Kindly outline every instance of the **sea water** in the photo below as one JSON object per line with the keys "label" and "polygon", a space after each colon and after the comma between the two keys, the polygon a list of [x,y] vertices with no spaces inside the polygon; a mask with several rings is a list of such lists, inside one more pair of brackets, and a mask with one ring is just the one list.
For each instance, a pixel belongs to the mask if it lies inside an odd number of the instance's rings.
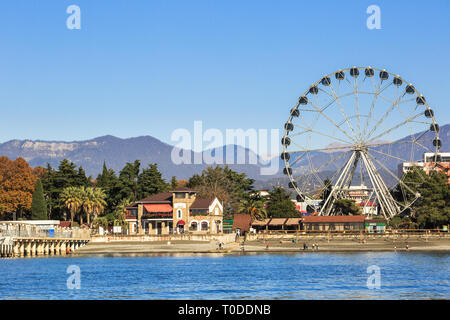
{"label": "sea water", "polygon": [[[113,256],[79,256],[0,259],[0,299],[450,299],[449,272],[450,253],[423,252],[361,253],[313,253],[291,254],[255,254],[223,255],[219,254],[191,255]],[[378,277],[378,287],[370,284],[377,283],[367,279],[372,276]],[[378,270],[376,275],[372,270]]]}

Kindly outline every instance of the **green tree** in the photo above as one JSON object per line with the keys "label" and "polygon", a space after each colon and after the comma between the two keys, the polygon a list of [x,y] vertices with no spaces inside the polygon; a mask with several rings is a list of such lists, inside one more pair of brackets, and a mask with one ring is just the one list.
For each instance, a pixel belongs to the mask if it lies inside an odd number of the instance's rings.
{"label": "green tree", "polygon": [[248,193],[253,190],[253,184],[254,180],[247,178],[245,173],[240,174],[232,170],[227,165],[223,167],[218,166],[214,167],[208,167],[204,170],[203,170],[201,175],[195,175],[190,178],[186,186],[197,190],[199,197],[216,197],[224,203],[225,215],[229,215],[233,213],[238,212],[241,198],[242,200]]}
{"label": "green tree", "polygon": [[[60,196],[61,203],[69,210],[72,223],[73,223],[75,215],[79,212],[83,205],[83,196],[78,187],[74,187],[73,186],[69,187],[66,187],[63,191]],[[82,214],[80,217],[80,223],[82,223]]]}
{"label": "green tree", "polygon": [[41,180],[48,209],[49,217],[53,219],[61,219],[62,217],[60,214],[59,206],[60,208],[59,196],[60,190],[56,186],[55,179],[56,175],[56,171],[53,169],[49,163],[47,163],[47,166]]}
{"label": "green tree", "polygon": [[61,195],[64,189],[68,187],[77,187],[82,186],[86,187],[90,185],[90,178],[86,177],[83,167],[77,168],[75,164],[64,158],[60,163],[57,170],[53,169],[49,163],[42,176],[42,180],[44,191],[44,195],[47,201],[49,214],[52,219],[64,219],[66,210],[66,205],[60,201]]}
{"label": "green tree", "polygon": [[407,173],[403,179],[404,183],[412,190],[407,192],[406,188],[401,188],[401,185],[397,185],[392,192],[394,198],[398,201],[411,201],[415,196],[415,192],[421,195],[413,204],[409,213],[412,227],[416,226],[420,228],[436,228],[450,223],[450,191],[447,176],[443,173],[439,173],[435,171],[430,171],[428,175],[422,168],[412,168],[414,169]]}
{"label": "green tree", "polygon": [[141,175],[140,173],[137,180],[138,186],[138,198],[143,198],[155,194],[168,191],[169,186],[163,178],[161,173],[159,172],[157,164],[149,164],[149,168],[143,169]]}
{"label": "green tree", "polygon": [[132,163],[126,163],[126,164],[119,174],[119,177],[115,186],[115,200],[117,203],[122,199],[127,198],[131,198],[133,201],[138,200],[138,195],[139,191],[138,184],[138,180],[140,169],[140,162],[141,161],[137,160]]}
{"label": "green tree", "polygon": [[171,180],[170,185],[171,190],[175,190],[178,186],[178,182],[175,176],[172,176]]}
{"label": "green tree", "polygon": [[36,183],[35,188],[33,193],[31,209],[31,219],[34,220],[46,220],[48,219],[47,212],[47,207],[44,195],[42,183],[40,179],[38,179]]}
{"label": "green tree", "polygon": [[239,204],[239,208],[238,213],[250,214],[252,221],[257,220],[262,220],[266,219],[268,215],[265,206],[265,200],[257,194],[252,194],[241,200]]}
{"label": "green tree", "polygon": [[88,226],[90,223],[90,218],[93,214],[95,220],[99,214],[103,212],[106,205],[106,200],[105,202],[106,195],[101,188],[83,187],[79,187],[79,191],[82,199],[82,210],[86,213]]}
{"label": "green tree", "polygon": [[97,176],[96,182],[96,186],[101,188],[104,192],[106,196],[105,201],[106,199],[106,205],[104,210],[109,213],[113,211],[117,204],[120,199],[119,192],[118,183],[118,179],[113,169],[108,169],[104,161],[102,173]]}
{"label": "green tree", "polygon": [[268,200],[266,204],[267,212],[269,217],[276,218],[299,217],[299,214],[295,207],[294,203],[290,198],[290,194],[286,192],[286,190],[280,187],[274,187],[269,193]]}
{"label": "green tree", "polygon": [[334,209],[337,214],[342,215],[359,215],[361,214],[361,210],[356,204],[354,200],[348,199],[339,199],[334,201]]}

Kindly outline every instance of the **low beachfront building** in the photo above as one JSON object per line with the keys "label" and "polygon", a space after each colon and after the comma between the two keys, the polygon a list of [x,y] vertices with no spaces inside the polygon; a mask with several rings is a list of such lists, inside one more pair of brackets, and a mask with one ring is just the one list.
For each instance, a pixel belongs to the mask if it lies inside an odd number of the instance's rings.
{"label": "low beachfront building", "polygon": [[222,233],[223,229],[223,206],[218,198],[203,198],[197,197],[197,191],[185,187],[181,187],[169,192],[159,193],[134,202],[133,204],[126,208],[127,212],[126,219],[128,226],[129,234],[148,234],[157,235],[186,233],[190,232],[195,233],[211,233],[213,234]]}
{"label": "low beachfront building", "polygon": [[360,230],[364,231],[365,227],[365,215],[356,215],[354,216],[304,216],[302,220],[303,230],[308,231],[360,231]]}
{"label": "low beachfront building", "polygon": [[384,233],[386,232],[387,220],[383,219],[366,219],[365,222],[365,231],[369,233]]}

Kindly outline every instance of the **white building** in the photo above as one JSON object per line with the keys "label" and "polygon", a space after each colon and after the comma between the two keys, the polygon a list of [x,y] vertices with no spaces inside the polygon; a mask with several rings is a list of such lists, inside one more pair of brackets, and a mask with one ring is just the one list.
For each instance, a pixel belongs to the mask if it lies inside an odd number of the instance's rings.
{"label": "white building", "polygon": [[[435,161],[435,157],[435,153],[424,153],[423,156],[422,160],[413,162],[405,162],[398,165],[398,175],[400,178],[406,173],[412,170],[412,168],[417,167],[421,168],[426,171],[431,167],[428,164]],[[441,164],[446,164],[450,163],[450,152],[443,152],[437,154],[437,158],[436,160]]]}

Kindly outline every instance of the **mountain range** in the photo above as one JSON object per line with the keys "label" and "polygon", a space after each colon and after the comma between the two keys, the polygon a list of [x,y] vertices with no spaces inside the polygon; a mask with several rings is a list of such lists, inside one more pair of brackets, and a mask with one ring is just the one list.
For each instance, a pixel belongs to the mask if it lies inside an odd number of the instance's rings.
{"label": "mountain range", "polygon": [[[205,163],[194,164],[178,164],[173,163],[171,156],[174,147],[151,136],[145,136],[123,139],[108,135],[89,140],[68,142],[60,141],[25,140],[12,140],[0,144],[0,155],[6,156],[12,159],[21,157],[28,161],[31,166],[44,166],[48,163],[56,168],[62,159],[67,159],[84,168],[87,174],[95,177],[101,172],[103,163],[117,172],[123,168],[126,162],[132,162],[137,159],[141,161],[141,166],[145,167],[151,163],[157,163],[160,170],[166,180],[175,175],[178,179],[187,179],[195,173],[199,173],[209,165]],[[256,164],[233,164],[229,165],[233,170],[246,173],[250,177],[257,180],[257,185],[262,187],[271,181],[270,185],[284,183],[281,175],[284,163],[280,160],[280,169],[276,175],[268,176],[261,175],[260,170],[264,161],[250,150],[236,145],[203,151],[203,156],[207,154],[215,156],[220,151],[226,158],[227,150],[233,150],[235,163],[239,152],[242,152],[247,160],[251,157],[258,160]],[[384,157],[383,163],[389,168],[395,171],[400,161],[394,158],[397,156],[401,158],[412,151],[405,149],[407,145],[403,144],[393,144],[388,152],[392,157]],[[310,158],[316,167],[320,166],[339,154],[339,152],[312,152]],[[442,151],[450,151],[450,125],[445,125],[440,128],[440,138],[443,144]],[[321,171],[328,172],[334,171],[336,167],[323,166]],[[415,159],[420,159],[422,150],[413,150]],[[191,163],[200,155],[192,151],[190,157]],[[380,146],[378,150],[386,153],[385,146]],[[298,162],[297,169],[302,167],[302,162]],[[404,137],[398,141],[410,139],[410,137]],[[428,138],[429,131],[423,136]]]}

